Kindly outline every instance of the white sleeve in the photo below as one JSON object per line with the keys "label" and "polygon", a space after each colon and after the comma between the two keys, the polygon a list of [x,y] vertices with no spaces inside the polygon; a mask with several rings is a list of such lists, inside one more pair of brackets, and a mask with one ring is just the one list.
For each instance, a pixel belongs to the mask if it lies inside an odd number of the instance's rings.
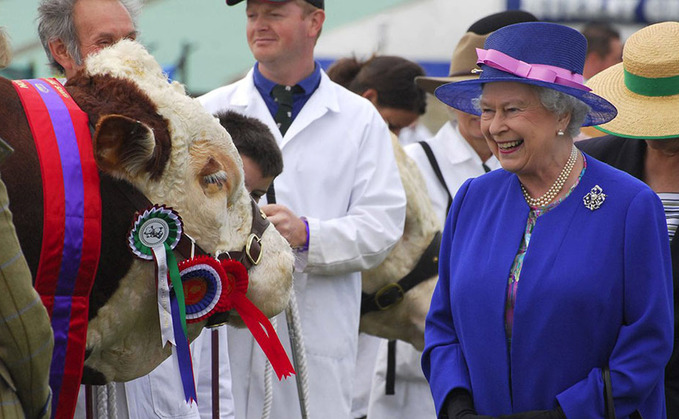
{"label": "white sleeve", "polygon": [[370,111],[371,119],[364,129],[357,158],[356,171],[351,189],[351,201],[345,215],[337,218],[322,220],[307,216],[310,240],[305,272],[321,274],[337,274],[369,269],[381,263],[402,235],[405,221],[405,194],[396,164],[391,141],[391,135],[385,123],[374,108]]}

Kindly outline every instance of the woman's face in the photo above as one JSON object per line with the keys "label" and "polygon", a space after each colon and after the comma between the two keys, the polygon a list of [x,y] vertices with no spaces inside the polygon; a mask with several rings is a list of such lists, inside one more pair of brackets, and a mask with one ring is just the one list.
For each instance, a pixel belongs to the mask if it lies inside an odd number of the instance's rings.
{"label": "woman's face", "polygon": [[557,130],[565,130],[567,121],[544,108],[540,101],[537,91],[529,85],[515,82],[495,82],[484,85],[480,104],[481,110],[481,130],[492,152],[500,162],[503,168],[518,175],[537,175],[547,168],[554,160],[557,148],[561,141],[557,141]]}
{"label": "woman's face", "polygon": [[484,143],[484,137],[480,125],[480,117],[457,110],[454,110],[462,136],[470,142],[477,142]]}
{"label": "woman's face", "polygon": [[396,108],[380,106],[376,105],[378,111],[388,126],[391,132],[398,136],[401,130],[409,126],[417,120],[419,116],[419,114],[415,112]]}

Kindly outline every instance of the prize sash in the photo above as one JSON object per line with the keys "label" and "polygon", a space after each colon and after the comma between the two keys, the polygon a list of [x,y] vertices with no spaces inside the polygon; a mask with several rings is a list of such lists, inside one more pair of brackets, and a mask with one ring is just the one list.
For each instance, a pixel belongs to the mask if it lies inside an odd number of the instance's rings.
{"label": "prize sash", "polygon": [[50,372],[50,386],[52,390],[52,418],[73,418],[84,364],[90,292],[98,266],[101,243],[101,204],[99,176],[94,159],[88,118],[56,79],[34,79],[12,82],[22,102],[30,126],[41,168],[44,212],[42,245],[38,269],[34,285],[50,315],[54,336],[54,349]]}

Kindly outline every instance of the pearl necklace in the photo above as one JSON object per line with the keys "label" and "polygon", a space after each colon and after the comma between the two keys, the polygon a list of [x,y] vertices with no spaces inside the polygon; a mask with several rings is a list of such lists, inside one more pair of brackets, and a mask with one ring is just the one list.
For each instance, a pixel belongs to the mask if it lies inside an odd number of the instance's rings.
{"label": "pearl necklace", "polygon": [[526,202],[532,207],[544,207],[551,203],[564,187],[566,181],[570,176],[575,165],[578,153],[574,144],[569,158],[561,172],[553,184],[541,197],[537,198],[531,197],[522,183],[520,185]]}

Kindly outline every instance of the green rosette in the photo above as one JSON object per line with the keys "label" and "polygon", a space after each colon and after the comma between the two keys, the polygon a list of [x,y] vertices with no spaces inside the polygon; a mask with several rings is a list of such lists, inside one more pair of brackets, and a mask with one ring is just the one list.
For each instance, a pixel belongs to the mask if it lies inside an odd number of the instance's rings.
{"label": "green rosette", "polygon": [[[161,251],[165,253],[166,266],[158,266],[158,273],[167,271],[178,302],[180,322],[185,335],[187,334],[185,298],[177,261],[172,251],[180,241],[183,229],[183,223],[178,213],[171,208],[163,205],[154,205],[140,213],[138,212],[128,236],[128,245],[133,254],[143,260],[155,260],[159,264],[155,253]],[[166,312],[170,313],[169,301],[161,301],[161,305],[166,306]],[[159,300],[164,300],[162,295],[166,294],[159,289]],[[162,278],[158,278],[159,286],[163,282]],[[162,311],[159,315],[163,317]]]}
{"label": "green rosette", "polygon": [[156,205],[147,209],[142,213],[138,213],[128,236],[128,243],[129,247],[135,256],[145,260],[154,260],[152,248],[165,244],[171,249],[174,249],[181,239],[183,225],[181,218],[173,209],[162,205]]}

